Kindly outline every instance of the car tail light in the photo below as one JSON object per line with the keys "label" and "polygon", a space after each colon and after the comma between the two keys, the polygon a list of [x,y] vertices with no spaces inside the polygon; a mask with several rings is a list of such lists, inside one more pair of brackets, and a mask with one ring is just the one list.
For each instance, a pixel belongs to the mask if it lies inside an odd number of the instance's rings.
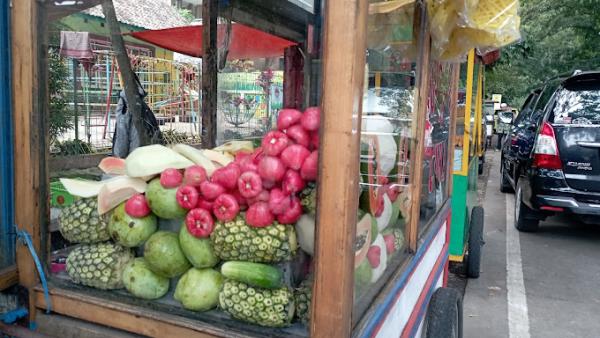
{"label": "car tail light", "polygon": [[538,168],[551,169],[562,169],[562,163],[560,159],[557,145],[554,131],[552,127],[549,123],[545,122],[542,127],[535,144],[533,166]]}

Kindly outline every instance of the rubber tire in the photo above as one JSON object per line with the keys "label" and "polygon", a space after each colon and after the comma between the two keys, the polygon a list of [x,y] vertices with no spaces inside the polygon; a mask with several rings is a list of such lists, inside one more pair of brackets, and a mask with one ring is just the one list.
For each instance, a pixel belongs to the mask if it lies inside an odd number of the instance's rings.
{"label": "rubber tire", "polygon": [[425,331],[424,338],[463,338],[463,310],[462,299],[458,291],[450,288],[441,287],[435,291],[429,303],[424,327]]}
{"label": "rubber tire", "polygon": [[484,218],[484,210],[481,206],[477,206],[472,209],[470,224],[468,244],[468,250],[467,265],[466,269],[467,277],[475,279],[480,277],[480,275],[482,249],[484,242],[483,238]]}
{"label": "rubber tire", "polygon": [[515,195],[514,225],[517,230],[524,232],[536,232],[539,228],[539,219],[534,217],[535,212],[522,202],[522,189],[519,187],[517,187],[517,191]]}
{"label": "rubber tire", "polygon": [[500,161],[502,161],[501,168],[500,188],[500,191],[503,193],[510,193],[514,191],[508,180],[505,175],[503,160]]}

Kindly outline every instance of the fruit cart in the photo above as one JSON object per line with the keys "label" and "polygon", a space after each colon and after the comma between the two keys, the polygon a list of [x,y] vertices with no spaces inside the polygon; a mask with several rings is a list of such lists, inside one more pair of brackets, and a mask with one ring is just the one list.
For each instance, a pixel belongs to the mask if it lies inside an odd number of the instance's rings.
{"label": "fruit cart", "polygon": [[[41,310],[151,337],[352,337],[448,337],[462,336],[462,302],[459,293],[447,288],[451,205],[451,167],[460,64],[444,59],[432,29],[434,15],[447,8],[418,1],[284,1],[204,1],[203,14],[203,149],[183,144],[139,146],[124,159],[106,158],[97,165],[110,178],[99,181],[61,179],[61,184],[76,200],[59,211],[58,232],[50,232],[46,133],[47,91],[37,80],[45,76],[44,28],[55,3],[26,0],[12,3],[13,106],[15,157],[15,222],[20,232],[31,234],[33,251],[39,253],[46,275],[37,270],[27,247],[17,244],[18,282],[29,291],[31,322]],[[217,12],[236,22],[292,42],[297,51],[285,49],[284,104],[272,129],[262,137],[260,148],[242,140],[215,147],[215,125],[217,57],[223,47],[218,38]],[[83,1],[77,8],[99,3]]]}
{"label": "fruit cart", "polygon": [[482,119],[483,77],[484,68],[480,58],[476,57],[475,50],[470,50],[461,80],[465,85],[465,96],[464,101],[459,102],[455,140],[453,181],[452,218],[450,240],[450,261],[455,262],[464,262],[467,275],[472,278],[478,278],[480,271],[481,251],[483,243],[483,224],[484,218],[483,208],[479,206],[477,186],[478,175],[483,161],[479,160],[480,156],[485,156],[483,150],[485,139],[481,136],[485,131]]}

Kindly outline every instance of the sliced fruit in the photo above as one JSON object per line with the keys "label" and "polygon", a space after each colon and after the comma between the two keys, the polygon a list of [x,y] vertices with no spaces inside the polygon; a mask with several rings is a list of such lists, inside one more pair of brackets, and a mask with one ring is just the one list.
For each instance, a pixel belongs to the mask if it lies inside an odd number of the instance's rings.
{"label": "sliced fruit", "polygon": [[181,169],[186,168],[194,164],[190,160],[171,149],[161,145],[150,145],[136,148],[126,159],[126,171],[128,176],[133,177],[141,177],[160,174],[166,169],[170,168]]}
{"label": "sliced fruit", "polygon": [[97,181],[78,179],[60,178],[60,181],[69,194],[79,197],[86,198],[97,196],[100,190],[108,181],[116,179],[117,178],[113,178],[109,180],[101,181]]}
{"label": "sliced fruit", "polygon": [[282,287],[283,283],[283,274],[281,270],[273,266],[265,264],[239,261],[227,261],[221,267],[221,272],[225,277],[257,287],[268,289],[274,289]]}
{"label": "sliced fruit", "polygon": [[303,251],[312,256],[314,255],[315,226],[315,217],[304,213],[296,223],[295,227],[297,235],[298,242]]}
{"label": "sliced fruit", "polygon": [[227,153],[234,155],[240,152],[251,152],[255,149],[252,141],[235,140],[229,141],[213,149],[215,151]]}
{"label": "sliced fruit", "polygon": [[228,154],[218,151],[207,149],[203,149],[205,150],[202,150],[203,155],[210,160],[219,164],[224,167],[225,166],[234,161],[234,157],[232,155]]}
{"label": "sliced fruit", "polygon": [[110,156],[102,159],[98,166],[105,174],[116,175],[126,175],[125,164],[125,159]]}
{"label": "sliced fruit", "polygon": [[369,249],[371,241],[371,234],[372,216],[369,214],[359,210],[357,228],[355,247],[355,268],[359,266],[365,259]]}
{"label": "sliced fruit", "polygon": [[[371,279],[371,283],[375,283],[382,276],[385,271],[387,267],[387,252],[385,240],[381,234],[379,234],[373,244],[370,248],[371,253],[371,257],[369,257],[369,262],[373,269],[373,274]],[[374,260],[377,253],[379,257],[378,263],[380,263],[376,266],[372,265],[372,260]],[[372,248],[376,247],[377,249]]]}
{"label": "sliced fruit", "polygon": [[144,193],[147,187],[147,183],[139,178],[132,178],[124,176],[116,180],[111,180],[102,186],[98,195],[98,212],[101,216],[138,193]]}
{"label": "sliced fruit", "polygon": [[177,144],[171,148],[176,152],[185,157],[193,163],[202,167],[206,170],[208,177],[210,177],[216,168],[216,167],[210,159],[204,155],[203,151],[201,150],[185,144]]}
{"label": "sliced fruit", "polygon": [[380,232],[390,225],[392,219],[393,213],[393,206],[388,196],[383,194],[383,198],[384,206],[380,216],[376,218],[377,220],[378,227],[379,231]]}

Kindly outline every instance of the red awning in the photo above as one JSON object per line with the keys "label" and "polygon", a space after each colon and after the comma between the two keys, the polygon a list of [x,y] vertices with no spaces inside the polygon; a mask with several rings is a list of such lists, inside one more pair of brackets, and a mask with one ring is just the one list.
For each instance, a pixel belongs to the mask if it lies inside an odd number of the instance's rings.
{"label": "red awning", "polygon": [[[283,56],[284,49],[296,43],[241,24],[232,23],[231,38],[229,48],[228,59],[252,59],[270,57]],[[202,38],[203,26],[199,25],[156,30],[150,30],[128,33],[136,38],[153,44],[162,48],[195,57],[202,57],[203,53],[202,46]],[[217,35],[218,46],[223,46],[226,33],[226,25],[218,25]]]}

